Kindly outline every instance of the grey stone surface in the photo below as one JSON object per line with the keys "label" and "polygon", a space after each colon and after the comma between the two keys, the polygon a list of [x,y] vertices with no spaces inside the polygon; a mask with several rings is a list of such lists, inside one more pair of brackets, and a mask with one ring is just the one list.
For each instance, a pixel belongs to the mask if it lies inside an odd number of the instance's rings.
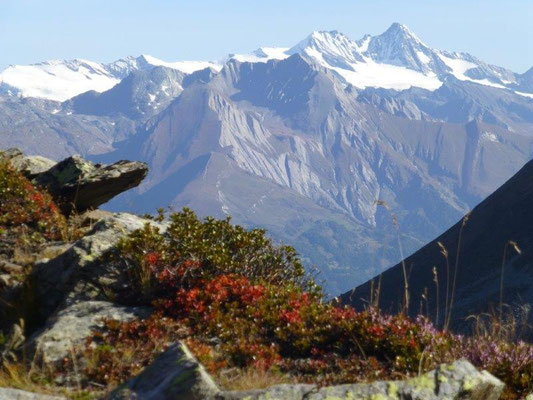
{"label": "grey stone surface", "polygon": [[122,399],[169,400],[173,399],[188,400],[203,400],[210,399],[220,392],[215,383],[182,342],[171,346],[155,360],[153,364],[146,368],[137,376],[133,378],[118,388],[110,395],[110,399]]}
{"label": "grey stone surface", "polygon": [[42,394],[24,391],[16,389],[10,388],[0,388],[0,400],[66,400],[66,397],[53,396]]}
{"label": "grey stone surface", "polygon": [[108,301],[119,294],[130,291],[124,270],[103,257],[115,245],[119,239],[137,229],[142,228],[147,222],[157,227],[162,231],[166,230],[166,225],[149,220],[127,213],[120,213],[111,215],[97,222],[91,230],[82,238],[71,244],[69,248],[57,257],[37,264],[31,278],[33,283],[36,302],[37,317],[45,320],[53,314],[59,307],[64,308],[81,301],[96,300]]}
{"label": "grey stone surface", "polygon": [[227,392],[217,396],[217,400],[282,400],[286,399],[295,400],[391,400],[450,400],[454,399],[473,400],[498,400],[504,388],[503,383],[485,371],[478,372],[467,360],[459,360],[452,364],[442,365],[436,369],[420,376],[402,381],[381,381],[365,384],[348,384],[319,388],[313,385],[279,385],[263,390],[240,392]]}
{"label": "grey stone surface", "polygon": [[58,312],[47,320],[45,328],[35,334],[29,340],[27,346],[35,351],[36,356],[40,358],[45,364],[54,363],[63,359],[66,357],[70,357],[74,348],[82,343],[91,333],[96,328],[102,326],[104,318],[122,321],[128,321],[136,318],[145,317],[149,314],[150,310],[141,308],[117,306],[109,302],[101,301],[86,301],[74,304]]}
{"label": "grey stone surface", "polygon": [[301,400],[310,394],[317,391],[317,387],[315,385],[305,384],[282,384],[280,385],[276,385],[266,389],[261,390],[239,391],[227,391],[214,397],[217,400],[275,400],[281,399],[288,400]]}

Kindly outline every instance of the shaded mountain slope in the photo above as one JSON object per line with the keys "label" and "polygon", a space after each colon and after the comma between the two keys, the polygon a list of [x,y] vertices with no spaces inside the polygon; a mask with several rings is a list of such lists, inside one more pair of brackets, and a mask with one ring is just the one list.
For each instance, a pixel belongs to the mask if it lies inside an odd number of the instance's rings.
{"label": "shaded mountain slope", "polygon": [[[489,311],[491,306],[498,310],[499,304],[501,271],[504,249],[507,245],[507,254],[505,262],[503,302],[508,305],[515,306],[533,303],[533,289],[531,285],[531,268],[533,264],[533,211],[531,204],[533,200],[533,162],[529,162],[515,175],[491,195],[472,210],[464,224],[460,246],[456,285],[455,302],[453,307],[452,324],[460,328],[465,327],[464,318],[473,314]],[[464,218],[441,235],[407,258],[405,262],[409,275],[409,285],[411,296],[409,312],[414,315],[419,312],[422,300],[422,309],[426,311],[426,305],[421,296],[427,288],[428,293],[427,308],[432,319],[436,316],[437,300],[441,311],[441,323],[445,305],[446,283],[446,263],[438,243],[442,243],[447,250],[452,273],[455,269],[459,236],[463,225]],[[389,312],[396,312],[401,308],[403,296],[403,276],[402,267],[399,263],[374,279],[375,286],[381,278],[381,285],[379,304],[382,310]],[[370,281],[341,296],[342,301],[362,308],[369,299],[372,284]],[[440,294],[438,300],[432,267],[437,267],[440,285]],[[516,242],[522,252],[521,256],[509,245],[509,241]],[[453,283],[450,277],[450,288]]]}

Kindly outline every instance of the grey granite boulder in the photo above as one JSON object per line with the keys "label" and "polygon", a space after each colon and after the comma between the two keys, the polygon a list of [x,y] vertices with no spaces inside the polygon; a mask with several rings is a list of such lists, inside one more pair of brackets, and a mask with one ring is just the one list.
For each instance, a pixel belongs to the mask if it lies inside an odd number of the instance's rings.
{"label": "grey granite boulder", "polygon": [[138,186],[147,174],[148,168],[144,162],[119,161],[111,165],[94,164],[78,156],[72,156],[56,164],[45,172],[35,175],[33,182],[45,187],[60,205],[63,211],[68,214],[73,210],[82,212],[90,208],[95,208],[111,199],[117,195],[131,188]]}
{"label": "grey granite boulder", "polygon": [[30,392],[20,390],[11,388],[0,388],[0,400],[67,400],[63,397],[60,397]]}
{"label": "grey granite boulder", "polygon": [[214,398],[220,391],[212,379],[182,342],[171,346],[157,358],[150,366],[146,368],[138,375],[116,389],[108,398],[114,399],[165,400],[177,399],[184,400],[204,400]]}
{"label": "grey granite boulder", "polygon": [[86,301],[74,304],[58,312],[47,321],[45,328],[33,335],[28,342],[27,347],[35,351],[36,355],[46,364],[57,362],[71,356],[73,349],[83,343],[93,330],[103,325],[103,319],[111,319],[121,321],[129,321],[133,319],[146,317],[150,313],[149,309],[130,307],[121,307],[105,301]]}
{"label": "grey granite boulder", "polygon": [[402,381],[381,381],[365,384],[348,384],[319,388],[313,385],[279,385],[262,390],[239,392],[226,392],[216,397],[217,400],[305,400],[354,400],[358,399],[379,400],[450,400],[454,399],[471,400],[498,400],[503,391],[504,384],[484,370],[480,372],[466,360],[458,360],[452,364],[442,365],[436,369],[420,376]]}
{"label": "grey granite boulder", "polygon": [[165,224],[159,223],[127,213],[120,213],[110,215],[98,221],[84,237],[71,244],[69,248],[57,257],[37,263],[31,277],[35,300],[35,317],[43,322],[59,309],[64,309],[79,302],[96,300],[105,301],[112,301],[122,293],[130,293],[131,289],[124,270],[124,266],[112,262],[105,256],[117,243],[119,239],[148,223],[158,228],[163,232],[166,228]]}

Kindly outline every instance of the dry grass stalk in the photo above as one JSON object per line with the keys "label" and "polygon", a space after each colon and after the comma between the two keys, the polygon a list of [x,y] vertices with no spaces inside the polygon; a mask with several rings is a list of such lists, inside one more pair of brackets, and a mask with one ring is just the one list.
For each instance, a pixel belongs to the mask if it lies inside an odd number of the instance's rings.
{"label": "dry grass stalk", "polygon": [[504,248],[501,268],[500,281],[500,287],[499,310],[499,314],[500,324],[502,323],[503,313],[503,295],[504,275],[504,269],[506,260],[507,252],[508,247],[510,246],[514,249],[516,253],[520,255],[521,251],[516,242],[511,240],[506,242]]}
{"label": "dry grass stalk", "polygon": [[524,338],[528,338],[531,332],[531,326],[529,323],[530,305],[526,304],[514,308],[504,304],[502,308],[503,310],[503,315],[501,315],[500,310],[497,311],[492,308],[489,312],[476,315],[472,315],[466,318],[474,322],[472,329],[474,337],[481,338],[488,338],[494,341],[516,342]]}
{"label": "dry grass stalk", "polygon": [[456,253],[456,257],[454,269],[453,279],[451,293],[450,298],[450,302],[447,315],[445,320],[444,327],[444,331],[448,331],[451,320],[452,313],[454,301],[455,292],[457,277],[459,262],[459,257],[461,249],[462,240],[462,236],[464,228],[470,217],[470,213],[467,213],[463,218],[460,230],[459,235]]}
{"label": "dry grass stalk", "polygon": [[[443,242],[438,241],[437,243],[446,262],[446,290],[444,315],[444,319],[446,320],[448,313],[449,305],[450,275],[450,266],[449,261],[448,252],[446,248],[442,243]],[[436,323],[438,326],[439,322],[438,319],[437,319]]]}
{"label": "dry grass stalk", "polygon": [[228,369],[220,371],[217,375],[216,380],[225,390],[246,390],[263,389],[274,385],[283,384],[296,384],[296,379],[288,375],[268,370],[264,370],[260,368],[249,368],[244,370],[238,369]]}
{"label": "dry grass stalk", "polygon": [[409,310],[410,297],[408,279],[407,271],[405,263],[405,259],[402,246],[400,237],[400,233],[398,221],[396,216],[391,210],[387,203],[383,200],[377,200],[373,203],[375,205],[384,207],[390,215],[392,219],[393,225],[395,226],[396,232],[397,242],[400,253],[404,283],[404,296],[402,309],[402,313],[407,315]]}
{"label": "dry grass stalk", "polygon": [[432,269],[433,275],[433,280],[435,284],[436,288],[436,308],[435,325],[438,326],[439,322],[439,304],[440,300],[439,293],[439,284],[438,273],[437,269],[434,265]]}

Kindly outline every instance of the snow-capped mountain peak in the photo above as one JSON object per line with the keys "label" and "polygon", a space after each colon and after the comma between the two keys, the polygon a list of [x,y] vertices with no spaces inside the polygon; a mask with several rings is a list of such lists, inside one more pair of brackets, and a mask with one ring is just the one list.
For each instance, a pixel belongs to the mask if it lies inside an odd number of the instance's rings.
{"label": "snow-capped mountain peak", "polygon": [[439,73],[443,66],[433,50],[428,47],[414,34],[404,25],[395,22],[387,31],[370,39],[364,55],[379,63],[395,65],[411,69],[419,72],[426,73],[432,72]]}
{"label": "snow-capped mountain peak", "polygon": [[[394,54],[392,50],[396,48],[393,43],[399,40],[392,41],[394,31],[402,32],[406,41],[410,36],[408,29],[399,25],[389,29],[389,34],[375,37],[367,35],[358,41],[354,41],[338,31],[324,31],[314,32],[287,52],[291,54],[300,54],[337,73],[348,83],[358,88],[375,87],[381,87],[390,89],[403,90],[415,86],[433,90],[437,89],[442,83],[430,69],[414,68],[413,65],[422,64],[418,59],[409,63],[399,60],[395,62],[382,62],[387,59],[399,59],[400,54]],[[402,44],[400,48],[406,48]]]}
{"label": "snow-capped mountain peak", "polygon": [[346,69],[352,69],[351,64],[364,61],[357,43],[338,31],[316,31],[287,51],[288,54],[303,54],[322,61],[331,66]]}
{"label": "snow-capped mountain peak", "polygon": [[378,36],[385,37],[391,37],[397,40],[408,41],[412,41],[416,42],[425,46],[423,43],[407,26],[397,22],[394,22],[384,33]]}

